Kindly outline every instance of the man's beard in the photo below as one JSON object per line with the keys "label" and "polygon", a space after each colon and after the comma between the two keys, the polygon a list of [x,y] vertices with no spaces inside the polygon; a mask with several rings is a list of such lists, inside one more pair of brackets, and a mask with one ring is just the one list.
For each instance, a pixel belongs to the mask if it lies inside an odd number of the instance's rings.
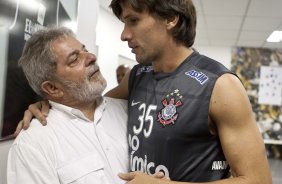
{"label": "man's beard", "polygon": [[103,76],[99,72],[95,79],[90,80],[90,76],[92,72],[93,74],[93,70],[89,69],[89,70],[85,76],[84,76],[83,80],[79,82],[77,81],[70,81],[60,78],[59,81],[64,85],[65,89],[65,91],[75,99],[81,102],[89,102],[95,100],[95,98],[99,97],[101,96],[103,91],[105,90],[107,83]]}
{"label": "man's beard", "polygon": [[155,61],[156,60],[158,56],[153,52],[154,53],[151,53],[147,51],[143,51],[142,54],[139,55],[135,55],[135,58],[138,63],[142,65],[151,65],[153,61]]}

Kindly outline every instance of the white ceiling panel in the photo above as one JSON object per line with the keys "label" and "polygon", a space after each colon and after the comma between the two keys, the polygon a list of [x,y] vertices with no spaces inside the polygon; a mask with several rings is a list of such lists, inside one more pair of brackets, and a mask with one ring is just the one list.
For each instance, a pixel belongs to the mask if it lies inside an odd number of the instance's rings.
{"label": "white ceiling panel", "polygon": [[276,29],[280,26],[280,23],[281,19],[274,18],[260,17],[261,18],[253,17],[247,17],[243,25],[242,29],[246,31],[272,31]]}
{"label": "white ceiling panel", "polygon": [[218,15],[220,16],[224,14],[226,16],[243,16],[245,13],[248,2],[247,0],[201,0],[205,16],[206,15]]}
{"label": "white ceiling panel", "polygon": [[[276,48],[282,48],[282,43],[266,43],[265,40],[271,32],[277,29],[282,31],[282,0],[193,0],[197,10],[198,15],[197,34],[195,42],[195,46],[225,46],[229,47],[234,46]],[[112,13],[108,7],[111,1],[112,0],[99,0],[100,6]]]}
{"label": "white ceiling panel", "polygon": [[265,38],[262,40],[266,40],[267,38],[271,33],[270,31],[263,31],[259,32],[255,31],[243,31],[245,32],[241,32],[239,39],[239,40],[248,41],[252,41],[259,40],[263,38]]}
{"label": "white ceiling panel", "polygon": [[200,29],[206,29],[207,27],[205,17],[202,15],[198,15],[197,20],[197,28]]}
{"label": "white ceiling panel", "polygon": [[216,39],[212,39],[210,42],[210,46],[211,45],[215,47],[222,47],[227,45],[234,46],[235,44],[236,43],[232,40],[225,40],[221,39],[221,40]]}
{"label": "white ceiling panel", "polygon": [[247,16],[265,17],[280,18],[282,17],[282,10],[281,12],[282,5],[282,1],[280,0],[252,0],[250,6]]}
{"label": "white ceiling panel", "polygon": [[231,29],[239,30],[241,25],[242,20],[243,19],[239,17],[221,16],[206,16],[207,27],[209,30],[214,29],[222,29],[226,30]]}
{"label": "white ceiling panel", "polygon": [[209,30],[208,34],[209,38],[213,39],[214,40],[216,39],[231,40],[235,42],[237,38],[237,35],[238,31],[234,30],[228,30],[230,31],[222,30]]}

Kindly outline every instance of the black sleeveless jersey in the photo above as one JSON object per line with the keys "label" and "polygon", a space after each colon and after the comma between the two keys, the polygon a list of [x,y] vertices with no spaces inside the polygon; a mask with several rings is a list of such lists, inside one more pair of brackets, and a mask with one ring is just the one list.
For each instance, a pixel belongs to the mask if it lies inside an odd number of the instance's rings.
{"label": "black sleeveless jersey", "polygon": [[220,143],[219,137],[211,134],[209,130],[208,122],[209,106],[212,91],[216,81],[223,73],[232,73],[220,63],[198,53],[194,51],[173,73],[154,73],[152,66],[137,65],[132,69],[129,80],[129,96],[128,105],[129,109],[128,130],[128,137],[130,153],[130,169],[133,171],[142,171],[148,174],[152,174],[156,172],[161,171],[172,180],[183,181],[200,182],[212,181],[228,177],[229,171],[229,167],[222,150]]}

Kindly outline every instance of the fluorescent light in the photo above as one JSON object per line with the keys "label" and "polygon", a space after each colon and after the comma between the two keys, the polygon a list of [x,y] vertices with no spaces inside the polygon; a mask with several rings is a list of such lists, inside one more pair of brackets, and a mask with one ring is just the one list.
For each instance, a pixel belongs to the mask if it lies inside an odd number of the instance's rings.
{"label": "fluorescent light", "polygon": [[282,31],[273,31],[269,37],[267,38],[267,42],[281,42],[282,40]]}

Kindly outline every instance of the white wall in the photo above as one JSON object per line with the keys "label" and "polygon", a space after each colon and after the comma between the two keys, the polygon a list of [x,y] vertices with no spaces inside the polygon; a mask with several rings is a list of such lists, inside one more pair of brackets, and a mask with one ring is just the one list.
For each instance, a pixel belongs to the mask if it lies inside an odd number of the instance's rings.
{"label": "white wall", "polygon": [[118,63],[119,55],[135,60],[135,56],[131,52],[127,45],[127,43],[120,40],[120,35],[123,28],[123,24],[114,16],[108,11],[102,8],[100,8],[98,19],[97,28],[97,32],[96,39],[98,47],[98,62],[101,71],[108,83],[108,85],[105,91],[111,89],[117,85],[116,74],[116,70]]}
{"label": "white wall", "polygon": [[99,4],[98,0],[80,0],[78,4],[78,17],[77,22],[78,20],[77,29],[77,37],[81,42],[85,44],[88,50],[95,53],[97,52],[96,43],[95,45],[96,39],[96,29],[99,10]]}
{"label": "white wall", "polygon": [[231,65],[231,48],[229,47],[216,47],[200,46],[195,45],[195,49],[200,52],[200,53],[209,57],[215,60],[216,60],[221,63],[226,67],[229,69],[230,69]]}

